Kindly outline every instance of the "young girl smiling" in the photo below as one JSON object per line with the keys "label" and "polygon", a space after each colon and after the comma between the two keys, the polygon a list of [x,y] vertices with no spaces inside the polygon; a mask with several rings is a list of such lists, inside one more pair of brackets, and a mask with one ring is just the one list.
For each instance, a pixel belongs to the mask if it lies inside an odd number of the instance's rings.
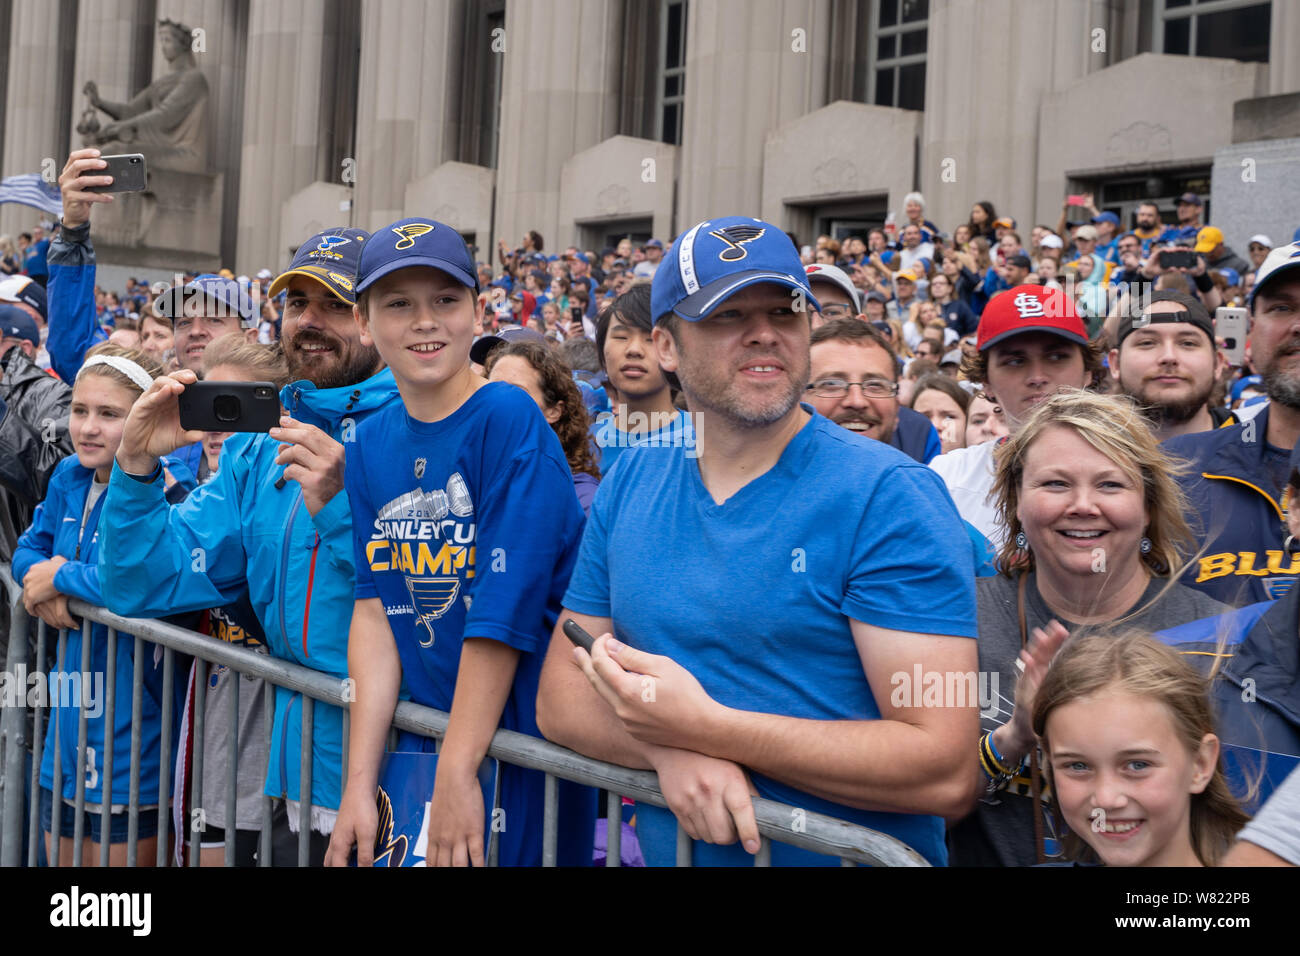
{"label": "young girl smiling", "polygon": [[1114,866],[1215,866],[1248,818],[1230,792],[1224,776],[1206,682],[1175,651],[1145,633],[1130,633],[1119,637],[1094,632],[1069,641],[1056,656],[1034,698],[1033,728],[1043,745],[1055,798],[1070,830],[1065,846],[1073,858],[1081,860],[1082,840],[1102,864]]}

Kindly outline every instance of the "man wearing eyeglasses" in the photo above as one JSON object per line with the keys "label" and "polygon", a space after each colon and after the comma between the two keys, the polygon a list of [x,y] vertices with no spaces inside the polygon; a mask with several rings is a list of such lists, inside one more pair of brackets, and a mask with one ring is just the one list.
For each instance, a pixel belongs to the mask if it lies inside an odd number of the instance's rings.
{"label": "man wearing eyeglasses", "polygon": [[927,417],[899,404],[898,359],[888,340],[872,325],[854,318],[831,320],[814,329],[811,336],[811,381],[808,387],[808,401],[824,416],[846,429],[893,446],[920,463],[927,464],[942,451],[941,440]]}
{"label": "man wearing eyeglasses", "polygon": [[815,263],[805,266],[810,285],[821,308],[811,312],[811,326],[814,330],[826,323],[838,319],[858,317],[862,311],[861,296],[848,274],[838,267],[830,264]]}

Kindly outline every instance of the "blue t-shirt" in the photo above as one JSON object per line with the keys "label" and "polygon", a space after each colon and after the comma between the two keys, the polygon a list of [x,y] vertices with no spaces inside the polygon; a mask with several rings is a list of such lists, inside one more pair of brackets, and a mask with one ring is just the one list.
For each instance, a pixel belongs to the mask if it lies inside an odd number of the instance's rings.
{"label": "blue t-shirt", "polygon": [[[710,695],[726,707],[814,720],[869,720],[881,717],[851,632],[849,618],[900,631],[976,637],[974,575],[970,541],[942,482],[934,472],[885,444],[851,433],[816,413],[787,445],[778,462],[719,506],[702,483],[697,462],[676,448],[639,447],[626,453],[598,489],[564,606],[580,613],[612,618],[616,635],[631,647],[671,657],[691,671]],[[893,834],[937,865],[946,862],[943,820],[936,816],[866,811],[832,803],[756,773],[751,777],[760,795]],[[636,813],[642,848],[650,865],[672,865],[676,824],[670,812],[640,804]],[[696,843],[695,860],[701,865],[751,865],[752,859],[738,844],[720,847]],[[778,864],[836,863],[833,859],[774,843],[771,861]]]}
{"label": "blue t-shirt", "polygon": [[[535,714],[540,670],[578,549],[584,519],[561,445],[530,396],[508,383],[493,382],[479,388],[452,414],[432,424],[411,418],[402,404],[393,403],[364,421],[347,449],[345,482],[353,517],[357,599],[381,598],[401,659],[404,682],[415,702],[446,711],[451,709],[464,637],[489,638],[522,652],[499,726],[540,737]],[[539,772],[502,765],[500,806],[506,811],[500,858],[502,865],[540,865],[544,777]],[[590,863],[595,812],[594,791],[573,787],[577,799],[561,799],[561,855],[571,863]],[[400,750],[425,745],[408,737]]]}
{"label": "blue t-shirt", "polygon": [[[626,449],[638,445],[685,448],[694,455],[696,446],[694,430],[689,415],[677,410],[674,418],[662,425],[650,415],[636,412],[624,413],[622,419],[611,411],[597,416],[590,429],[590,434],[599,456],[599,466],[602,476],[607,475],[615,462]],[[631,431],[621,428],[622,423],[631,426]],[[659,425],[648,429],[639,425]],[[638,415],[646,418],[643,423],[638,421]]]}

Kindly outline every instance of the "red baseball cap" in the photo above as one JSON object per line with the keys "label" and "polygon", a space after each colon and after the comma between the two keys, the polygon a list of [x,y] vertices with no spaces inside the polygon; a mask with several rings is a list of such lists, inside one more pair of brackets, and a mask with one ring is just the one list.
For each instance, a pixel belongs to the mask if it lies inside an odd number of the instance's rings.
{"label": "red baseball cap", "polygon": [[1061,289],[1052,289],[1039,285],[1020,285],[995,295],[987,304],[981,316],[977,330],[977,349],[982,352],[1005,339],[1027,332],[1043,332],[1059,336],[1085,347],[1090,343],[1086,328],[1078,314],[1070,297]]}

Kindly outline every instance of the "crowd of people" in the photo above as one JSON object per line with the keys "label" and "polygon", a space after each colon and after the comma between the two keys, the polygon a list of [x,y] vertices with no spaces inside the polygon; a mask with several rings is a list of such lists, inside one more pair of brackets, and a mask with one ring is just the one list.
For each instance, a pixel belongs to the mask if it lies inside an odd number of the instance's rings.
{"label": "crowd of people", "polygon": [[[760,219],[728,215],[692,225],[675,238],[550,254],[537,231],[483,263],[449,225],[409,216],[373,232],[341,226],[304,239],[284,273],[186,275],[169,284],[98,288],[91,228],[104,162],[91,148],[72,152],[62,173],[63,215],[42,256],[47,271],[0,280],[0,445],[3,547],[32,618],[70,631],[64,660],[41,665],[75,671],[83,648],[70,597],[129,616],[164,618],[351,683],[350,714],[319,704],[310,723],[311,787],[299,778],[304,699],[223,668],[207,674],[202,740],[162,741],[161,720],[192,738],[200,664],[163,700],[158,660],[137,661],[131,636],[113,638],[118,689],[144,670],[143,772],[171,773],[159,754],[206,754],[203,793],[176,792],[175,821],[203,807],[202,863],[256,861],[263,794],[274,797],[272,862],[292,863],[302,820],[314,865],[387,860],[377,797],[398,697],[450,712],[442,743],[401,731],[395,749],[437,762],[426,822],[426,865],[482,865],[491,843],[503,865],[542,861],[543,775],[503,764],[486,805],[479,770],[498,727],[546,738],[591,757],[656,772],[669,808],[635,806],[634,852],[649,865],[672,865],[682,825],[698,865],[744,865],[760,847],[752,794],[891,834],[935,865],[1299,863],[1300,721],[1300,468],[1300,245],[1254,236],[1243,260],[1202,217],[1202,196],[1181,195],[1172,225],[1148,202],[1126,223],[1085,196],[1066,199],[1059,222],[1026,230],[982,200],[949,232],[927,220],[923,196],[909,193],[894,226],[807,243]],[[119,691],[117,713],[91,717],[81,744],[74,701],[47,724],[35,804],[49,855],[126,862],[132,702]],[[282,417],[268,432],[201,432],[182,427],[179,398],[199,382],[268,382],[279,388]],[[591,863],[598,828],[596,790],[566,782],[559,797],[559,862]],[[72,846],[79,757],[90,822],[82,848]],[[773,864],[826,865],[837,860],[776,842]],[[1248,344],[1211,318],[1219,308],[1248,310]],[[108,667],[108,628],[87,630],[92,670]],[[173,837],[141,814],[141,859]],[[226,832],[225,770],[236,765],[235,833]],[[597,638],[588,651],[564,636],[570,620]]]}

